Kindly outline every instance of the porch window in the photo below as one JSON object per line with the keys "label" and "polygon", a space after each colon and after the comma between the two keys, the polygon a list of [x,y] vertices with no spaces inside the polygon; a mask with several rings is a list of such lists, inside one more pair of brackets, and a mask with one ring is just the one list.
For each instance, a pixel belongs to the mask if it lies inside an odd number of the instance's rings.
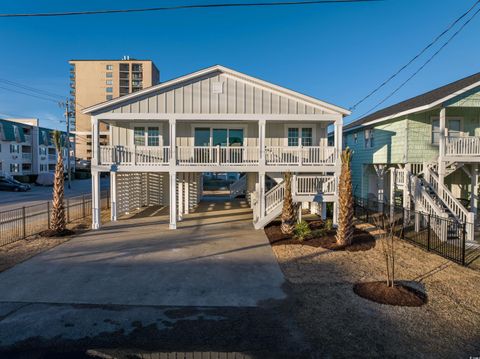
{"label": "porch window", "polygon": [[302,128],[302,132],[301,145],[304,146],[312,146],[313,143],[312,128]]}
{"label": "porch window", "polygon": [[10,147],[10,153],[20,153],[20,145],[16,144],[11,144]]}
{"label": "porch window", "polygon": [[304,146],[313,146],[313,128],[304,127],[306,128],[288,128],[287,136],[288,138],[287,143],[289,147]]}
{"label": "porch window", "polygon": [[242,147],[243,145],[243,141],[244,137],[243,133],[243,129],[230,129],[229,132],[229,137],[228,142],[229,140],[229,146],[235,146]]}
{"label": "porch window", "polygon": [[[449,138],[457,138],[461,136],[461,120],[459,119],[455,119],[451,118],[446,120],[447,133]],[[439,143],[440,134],[439,119],[433,119],[432,122],[432,144],[436,145],[440,144]]]}
{"label": "porch window", "polygon": [[134,144],[137,146],[144,146],[145,144],[145,131],[144,127],[135,127],[134,130]]}
{"label": "porch window", "polygon": [[374,130],[372,129],[368,129],[364,131],[364,134],[365,148],[373,148],[374,146]]}
{"label": "porch window", "polygon": [[159,146],[159,128],[157,127],[148,127],[148,136],[147,140],[148,146]]}
{"label": "porch window", "polygon": [[297,128],[288,128],[288,146],[291,147],[295,147],[299,145],[299,129]]}
{"label": "porch window", "polygon": [[194,146],[202,146],[202,147],[211,145],[210,144],[210,128],[195,128],[194,141]]}
{"label": "porch window", "polygon": [[212,142],[213,146],[217,146],[226,147],[228,144],[228,133],[227,129],[213,129],[212,134]]}

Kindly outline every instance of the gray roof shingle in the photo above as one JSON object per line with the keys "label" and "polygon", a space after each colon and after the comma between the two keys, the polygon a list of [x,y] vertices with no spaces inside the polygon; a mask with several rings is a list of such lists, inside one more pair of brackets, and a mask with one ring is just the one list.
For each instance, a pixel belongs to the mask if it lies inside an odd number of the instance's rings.
{"label": "gray roof shingle", "polygon": [[468,86],[480,81],[480,72],[479,72],[435,89],[380,110],[374,113],[357,120],[344,126],[344,131],[378,119],[404,112],[415,108],[431,104]]}

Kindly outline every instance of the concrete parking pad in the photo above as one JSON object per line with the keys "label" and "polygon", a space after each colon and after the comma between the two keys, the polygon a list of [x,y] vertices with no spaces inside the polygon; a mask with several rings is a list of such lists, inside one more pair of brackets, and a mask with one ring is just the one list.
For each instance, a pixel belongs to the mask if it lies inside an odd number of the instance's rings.
{"label": "concrete parking pad", "polygon": [[214,306],[256,306],[271,299],[283,299],[285,295],[282,289],[284,278],[263,231],[254,231],[251,221],[251,211],[244,201],[220,201],[204,202],[194,214],[186,215],[176,231],[168,229],[168,208],[149,208],[126,219],[105,225],[101,230],[89,232],[12,268],[0,274],[0,301],[5,302],[108,304],[133,305]]}

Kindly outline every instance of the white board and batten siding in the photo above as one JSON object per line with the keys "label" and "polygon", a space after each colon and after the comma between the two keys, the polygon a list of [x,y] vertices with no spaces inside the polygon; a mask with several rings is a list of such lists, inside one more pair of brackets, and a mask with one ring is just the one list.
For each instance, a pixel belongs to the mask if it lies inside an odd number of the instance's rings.
{"label": "white board and batten siding", "polygon": [[199,78],[195,78],[184,83],[147,94],[139,98],[135,98],[108,111],[115,113],[166,113],[189,114],[282,114],[286,115],[319,114],[331,114],[336,112],[293,97],[241,79],[234,78],[228,74],[217,72]]}

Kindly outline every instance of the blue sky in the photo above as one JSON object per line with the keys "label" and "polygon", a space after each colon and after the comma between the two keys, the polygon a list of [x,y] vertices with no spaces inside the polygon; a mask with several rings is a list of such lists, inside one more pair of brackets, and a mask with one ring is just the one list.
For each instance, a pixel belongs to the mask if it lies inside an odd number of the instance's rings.
{"label": "blue sky", "polygon": [[[474,0],[387,0],[382,2],[350,4],[318,5],[300,7],[191,10],[130,14],[51,18],[22,18],[0,19],[0,43],[2,55],[0,59],[0,78],[18,82],[62,94],[68,94],[69,58],[118,59],[125,55],[137,58],[152,59],[160,70],[162,81],[215,64],[220,64],[347,108],[352,105],[401,66],[472,5]],[[386,103],[391,104],[473,73],[480,71],[480,48],[477,43],[480,32],[480,14],[460,35],[413,80]],[[183,3],[212,3],[220,1],[206,0],[83,1],[79,0],[59,1],[17,0],[0,5],[0,13],[65,11],[159,6]],[[45,126],[61,128],[62,110],[54,103],[8,92],[0,88],[0,117],[7,115],[39,117]],[[376,104],[420,65],[420,61],[398,79],[357,109],[347,122],[362,114]]]}

